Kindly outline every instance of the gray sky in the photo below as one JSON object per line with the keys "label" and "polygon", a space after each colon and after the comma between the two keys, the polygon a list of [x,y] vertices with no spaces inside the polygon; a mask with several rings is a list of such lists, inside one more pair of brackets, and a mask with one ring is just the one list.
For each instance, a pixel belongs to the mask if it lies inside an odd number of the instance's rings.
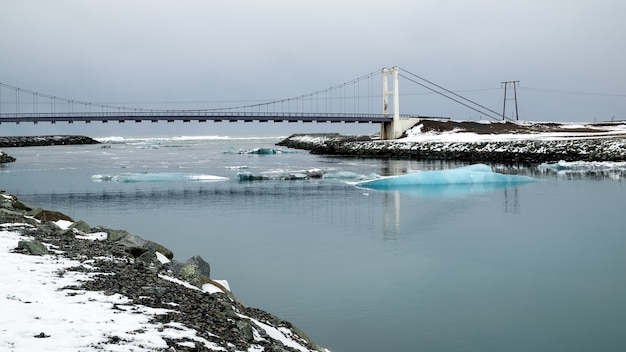
{"label": "gray sky", "polygon": [[[214,107],[217,101],[229,105],[292,97],[330,87],[394,64],[500,112],[503,100],[502,81],[519,80],[518,99],[521,120],[582,121],[626,119],[626,41],[626,3],[622,0],[529,0],[521,1],[405,0],[372,1],[366,0],[299,1],[121,0],[93,1],[77,0],[0,0],[0,82],[25,89],[77,100],[125,105],[140,105],[149,108],[200,108],[199,101]],[[0,125],[0,134],[84,133],[94,136],[144,134],[235,134],[235,129],[254,134],[284,135],[293,131],[335,130],[346,133],[377,130],[377,126],[330,125],[214,124],[182,124],[82,126],[81,124]],[[413,83],[401,80],[401,112],[423,115],[449,116],[458,119],[478,119],[481,114],[431,93]],[[4,88],[2,100],[10,98]]]}

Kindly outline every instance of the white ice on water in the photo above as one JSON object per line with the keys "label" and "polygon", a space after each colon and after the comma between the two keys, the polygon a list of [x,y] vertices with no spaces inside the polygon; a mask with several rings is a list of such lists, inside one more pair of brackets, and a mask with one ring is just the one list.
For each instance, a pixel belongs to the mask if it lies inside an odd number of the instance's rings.
{"label": "white ice on water", "polygon": [[355,183],[358,187],[378,189],[383,189],[416,186],[466,185],[481,184],[490,184],[509,185],[527,183],[537,181],[536,179],[528,176],[507,175],[493,172],[490,166],[483,164],[475,164],[468,166],[445,170],[426,171],[422,171],[396,176],[382,177],[377,179],[359,182]]}
{"label": "white ice on water", "polygon": [[583,172],[588,171],[621,170],[626,170],[626,162],[597,161],[573,161],[569,162],[561,160],[561,161],[554,163],[543,163],[538,167],[541,169],[546,169],[556,171],[581,171]]}

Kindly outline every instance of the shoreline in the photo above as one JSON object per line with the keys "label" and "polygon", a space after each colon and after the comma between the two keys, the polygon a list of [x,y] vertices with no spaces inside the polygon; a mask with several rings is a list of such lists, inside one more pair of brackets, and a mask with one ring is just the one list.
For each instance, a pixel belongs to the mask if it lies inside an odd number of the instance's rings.
{"label": "shoreline", "polygon": [[[290,323],[261,310],[243,305],[229,290],[227,282],[210,279],[210,266],[201,257],[193,257],[184,263],[173,261],[173,253],[159,244],[146,240],[122,230],[115,230],[104,227],[91,227],[83,221],[75,221],[66,215],[58,212],[34,208],[20,201],[14,196],[2,193],[0,197],[0,238],[6,246],[0,249],[0,261],[10,271],[4,275],[9,281],[13,275],[21,279],[0,289],[0,306],[14,307],[17,302],[32,303],[18,306],[10,317],[15,327],[0,332],[5,345],[20,350],[33,345],[33,340],[46,339],[46,346],[56,345],[78,350],[101,349],[103,345],[119,345],[140,350],[151,351],[170,349],[207,351],[211,350],[258,351],[278,349],[288,351],[330,351],[313,344],[307,336]],[[93,331],[89,345],[66,336],[78,328],[71,319],[95,320],[115,313],[115,321],[96,321],[98,332]],[[49,308],[63,306],[76,298],[81,306],[75,317],[71,311],[53,310],[53,317],[39,311],[42,305]],[[119,326],[125,313],[136,317],[138,312],[142,321],[139,326]],[[29,281],[31,271],[41,275],[52,262],[58,265],[47,278]],[[36,293],[40,290],[53,289],[55,281],[71,281],[39,299]],[[97,312],[87,317],[84,313],[95,306]],[[26,336],[11,331],[19,329],[28,331]],[[40,316],[32,321],[31,313]],[[55,320],[54,324],[44,325],[49,320]],[[31,261],[33,266],[29,271],[26,267]],[[15,273],[23,268],[27,273]],[[8,264],[13,262],[22,263],[15,266]],[[80,302],[80,297],[90,298]]]}
{"label": "shoreline", "polygon": [[0,148],[24,147],[35,146],[69,145],[97,144],[101,144],[94,139],[86,136],[76,135],[42,135],[40,136],[0,136]]}
{"label": "shoreline", "polygon": [[626,123],[576,124],[492,122],[452,121],[441,121],[424,119],[404,134],[402,138],[395,140],[381,140],[375,136],[350,136],[335,134],[294,134],[281,141],[276,145],[297,149],[308,150],[311,154],[366,158],[385,158],[458,161],[493,163],[537,163],[567,161],[626,161]]}
{"label": "shoreline", "polygon": [[308,150],[311,154],[347,157],[437,160],[478,162],[517,163],[527,163],[531,164],[548,162],[569,161],[626,161],[626,138],[616,137],[543,141],[503,141],[481,142],[413,142],[370,140],[356,140],[348,136],[329,138],[317,135],[292,135],[276,145],[297,149]]}
{"label": "shoreline", "polygon": [[[26,147],[35,146],[73,145],[95,144],[99,144],[101,143],[89,137],[77,135],[46,135],[44,136],[0,136],[0,148]],[[0,151],[0,164],[15,162],[15,158]]]}

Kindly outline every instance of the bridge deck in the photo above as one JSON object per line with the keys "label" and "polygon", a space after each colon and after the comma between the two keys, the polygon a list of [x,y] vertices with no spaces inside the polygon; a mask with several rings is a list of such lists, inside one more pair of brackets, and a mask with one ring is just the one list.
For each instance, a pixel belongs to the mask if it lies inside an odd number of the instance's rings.
{"label": "bridge deck", "polygon": [[[219,122],[224,121],[235,122],[239,121],[250,122],[254,121],[265,122],[271,121],[276,122],[301,122],[364,123],[378,123],[391,122],[393,117],[380,114],[327,113],[293,113],[259,112],[207,112],[197,111],[181,112],[125,112],[113,113],[109,112],[101,113],[87,112],[65,113],[0,113],[0,123],[14,123],[29,122],[33,123],[44,122],[54,123],[59,122],[101,122],[106,123],[110,121],[122,123],[128,121],[140,122],[147,121],[154,122],[165,121],[169,122],[180,121],[187,122],[194,121],[203,122],[210,121]],[[407,115],[402,118],[413,117]]]}

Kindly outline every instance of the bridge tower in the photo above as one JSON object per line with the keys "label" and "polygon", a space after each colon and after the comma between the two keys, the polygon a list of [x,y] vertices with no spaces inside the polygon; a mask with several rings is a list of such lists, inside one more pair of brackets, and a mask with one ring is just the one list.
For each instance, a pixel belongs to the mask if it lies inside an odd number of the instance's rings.
{"label": "bridge tower", "polygon": [[[382,90],[382,114],[389,117],[389,95],[392,95],[392,118],[393,118],[392,122],[386,122],[381,124],[381,139],[387,140],[396,139],[402,136],[405,131],[416,123],[418,119],[412,118],[400,119],[399,102],[399,83],[398,79],[399,73],[399,67],[395,65],[392,69],[384,68],[382,71],[382,81],[383,85]],[[389,90],[388,76],[392,74],[393,82],[393,90]]]}

